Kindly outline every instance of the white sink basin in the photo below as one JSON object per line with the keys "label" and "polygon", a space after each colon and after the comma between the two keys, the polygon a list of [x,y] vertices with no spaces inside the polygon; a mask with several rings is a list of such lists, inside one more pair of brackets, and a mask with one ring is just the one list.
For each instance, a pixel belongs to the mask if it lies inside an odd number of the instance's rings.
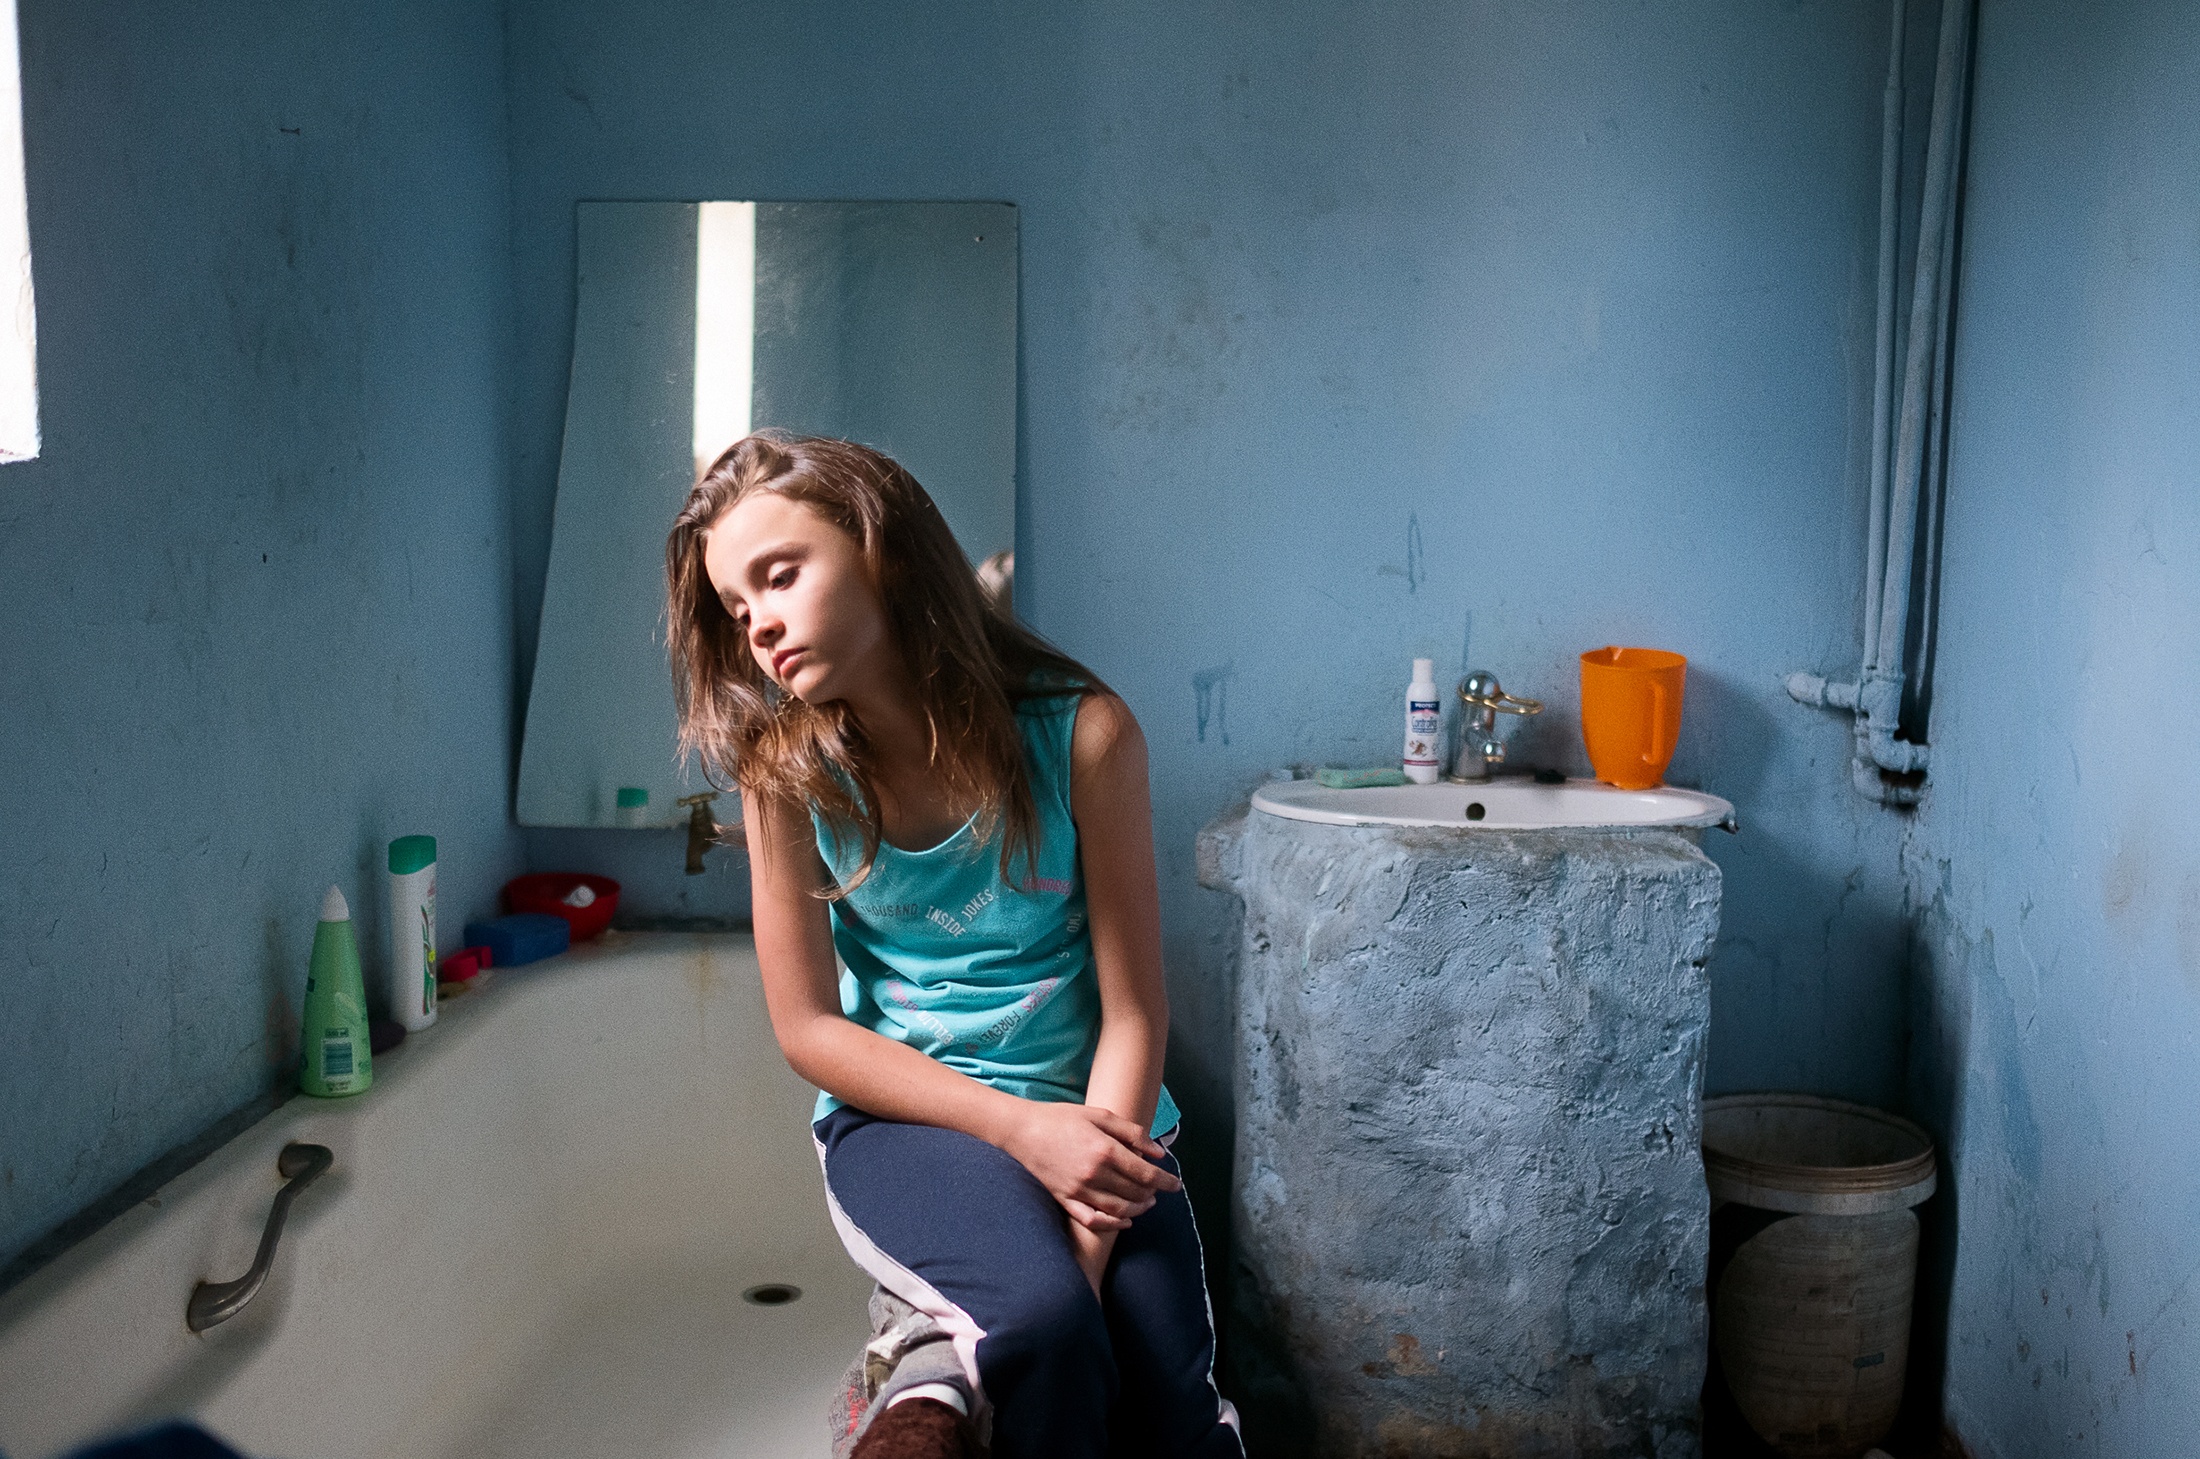
{"label": "white sink basin", "polygon": [[1617,827],[1672,828],[1735,827],[1733,805],[1721,798],[1689,790],[1665,787],[1644,791],[1621,790],[1592,780],[1571,779],[1555,785],[1507,778],[1480,784],[1447,783],[1351,789],[1335,789],[1309,779],[1267,783],[1252,795],[1254,809],[1285,818],[1336,825],[1383,825],[1498,830]]}

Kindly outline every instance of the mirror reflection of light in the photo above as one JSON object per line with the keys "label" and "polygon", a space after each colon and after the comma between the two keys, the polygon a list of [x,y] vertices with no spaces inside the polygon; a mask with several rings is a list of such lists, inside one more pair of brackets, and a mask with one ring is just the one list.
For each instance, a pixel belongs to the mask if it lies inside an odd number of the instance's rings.
{"label": "mirror reflection of light", "polygon": [[40,455],[40,439],[35,361],[35,324],[21,126],[21,93],[17,38],[17,7],[13,0],[0,0],[0,461],[28,460]]}
{"label": "mirror reflection of light", "polygon": [[693,449],[698,476],[729,446],[749,433],[751,426],[755,291],[755,204],[751,202],[704,202],[698,205]]}

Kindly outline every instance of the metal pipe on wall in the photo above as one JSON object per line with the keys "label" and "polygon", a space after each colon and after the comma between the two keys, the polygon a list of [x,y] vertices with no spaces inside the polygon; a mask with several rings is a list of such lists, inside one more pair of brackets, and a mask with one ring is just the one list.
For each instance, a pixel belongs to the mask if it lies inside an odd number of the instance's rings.
{"label": "metal pipe on wall", "polygon": [[[1866,589],[1866,605],[1877,604],[1884,579],[1895,341],[1895,310],[1899,249],[1901,143],[1906,96],[1903,81],[1907,11],[1907,0],[1893,0],[1888,69],[1883,95],[1873,418]],[[1878,615],[1866,607],[1863,664],[1875,663],[1878,651]]]}
{"label": "metal pipe on wall", "polygon": [[1907,0],[1894,0],[1887,88],[1883,98],[1880,245],[1870,511],[1866,562],[1864,649],[1859,677],[1852,683],[1830,683],[1819,675],[1791,674],[1786,687],[1798,702],[1847,710],[1855,716],[1852,782],[1859,792],[1884,804],[1913,805],[1921,794],[1917,781],[1888,778],[1922,774],[1929,759],[1925,743],[1899,738],[1911,616],[1921,530],[1931,553],[1937,546],[1939,476],[1934,472],[1931,522],[1921,524],[1920,497],[1926,490],[1926,449],[1942,414],[1952,296],[1953,249],[1974,0],[1943,0],[1907,333],[1902,343],[1903,381],[1899,425],[1889,430],[1895,345],[1894,291],[1898,237],[1903,55]]}

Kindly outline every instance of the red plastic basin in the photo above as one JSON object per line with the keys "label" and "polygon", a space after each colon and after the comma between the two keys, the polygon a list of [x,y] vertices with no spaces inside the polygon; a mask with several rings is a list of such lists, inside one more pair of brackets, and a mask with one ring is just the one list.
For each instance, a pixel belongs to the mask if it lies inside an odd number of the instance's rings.
{"label": "red plastic basin", "polygon": [[[570,924],[572,941],[579,942],[599,935],[609,926],[616,909],[621,888],[617,880],[588,874],[559,872],[524,875],[507,883],[502,890],[506,913],[541,913],[559,916]],[[586,907],[573,907],[562,900],[576,888],[586,884],[595,894],[595,900]]]}

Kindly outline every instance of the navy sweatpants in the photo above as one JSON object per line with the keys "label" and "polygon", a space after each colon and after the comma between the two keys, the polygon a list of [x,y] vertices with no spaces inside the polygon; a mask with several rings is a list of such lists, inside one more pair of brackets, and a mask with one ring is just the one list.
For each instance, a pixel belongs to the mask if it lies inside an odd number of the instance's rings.
{"label": "navy sweatpants", "polygon": [[952,1335],[997,1459],[1099,1459],[1110,1454],[1192,1459],[1242,1459],[1234,1414],[1213,1382],[1214,1339],[1198,1240],[1186,1196],[1169,1192],[1118,1236],[1098,1300],[1074,1260],[1061,1207],[1016,1160],[987,1142],[947,1129],[885,1121],[844,1106],[814,1125],[835,1224],[852,1257],[883,1286],[935,1318]]}

